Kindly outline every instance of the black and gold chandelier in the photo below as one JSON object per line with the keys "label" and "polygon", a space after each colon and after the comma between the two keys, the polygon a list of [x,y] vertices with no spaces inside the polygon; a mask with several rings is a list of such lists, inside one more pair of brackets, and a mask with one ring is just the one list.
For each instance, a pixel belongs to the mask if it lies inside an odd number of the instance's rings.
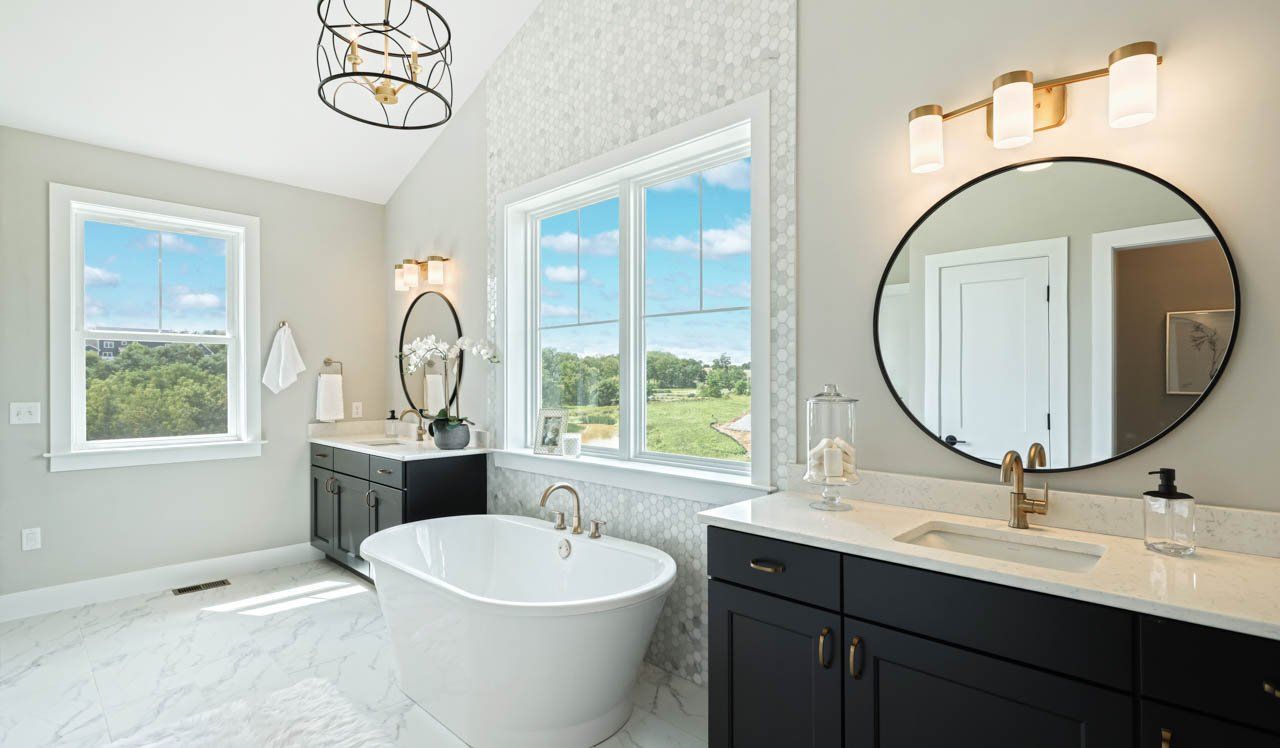
{"label": "black and gold chandelier", "polygon": [[317,12],[322,23],[316,55],[320,99],[334,111],[361,122],[391,129],[414,130],[436,127],[448,121],[452,114],[451,37],[449,26],[440,13],[422,0],[319,0]]}

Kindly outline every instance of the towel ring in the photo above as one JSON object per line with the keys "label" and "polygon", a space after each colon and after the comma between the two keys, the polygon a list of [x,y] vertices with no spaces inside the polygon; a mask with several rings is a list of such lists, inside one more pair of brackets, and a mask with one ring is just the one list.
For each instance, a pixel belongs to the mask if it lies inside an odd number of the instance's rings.
{"label": "towel ring", "polygon": [[339,375],[344,375],[342,362],[328,357],[326,357],[323,362],[324,366],[331,366],[336,365],[339,369]]}

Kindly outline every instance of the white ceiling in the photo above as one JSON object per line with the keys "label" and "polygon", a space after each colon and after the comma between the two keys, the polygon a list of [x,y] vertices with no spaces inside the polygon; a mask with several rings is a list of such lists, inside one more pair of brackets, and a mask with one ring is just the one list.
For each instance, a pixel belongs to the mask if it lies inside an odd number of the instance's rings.
{"label": "white ceiling", "polygon": [[[316,95],[315,44],[320,30],[315,0],[131,0],[125,3],[96,0],[18,0],[6,2],[0,38],[0,124],[99,145],[376,202],[384,204],[435,138],[439,130],[394,131],[354,122],[328,109]],[[487,69],[537,5],[539,0],[430,0],[453,29],[454,112],[480,84]]]}

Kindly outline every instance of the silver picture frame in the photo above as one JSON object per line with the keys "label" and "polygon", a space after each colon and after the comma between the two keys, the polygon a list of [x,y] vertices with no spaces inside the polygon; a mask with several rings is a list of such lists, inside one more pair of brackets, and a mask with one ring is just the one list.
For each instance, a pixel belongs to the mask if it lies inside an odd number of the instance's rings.
{"label": "silver picture frame", "polygon": [[561,454],[561,445],[567,422],[567,412],[562,409],[540,409],[536,420],[533,444],[533,454]]}

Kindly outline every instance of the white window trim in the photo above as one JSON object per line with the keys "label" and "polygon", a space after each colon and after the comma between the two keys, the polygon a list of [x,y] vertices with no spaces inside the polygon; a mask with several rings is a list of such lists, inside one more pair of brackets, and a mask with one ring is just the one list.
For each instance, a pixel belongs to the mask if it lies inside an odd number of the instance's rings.
{"label": "white window trim", "polygon": [[[532,220],[550,209],[566,205],[566,194],[573,194],[577,203],[587,196],[616,194],[616,184],[653,173],[656,160],[666,157],[683,167],[708,154],[750,150],[751,159],[751,261],[752,433],[762,435],[771,434],[770,258],[769,121],[768,93],[760,94],[500,195],[497,202],[498,232],[496,332],[505,354],[497,373],[499,380],[495,444],[506,453],[495,456],[498,466],[532,470],[533,463],[560,474],[579,471],[560,458],[535,459],[527,450],[533,431],[536,376],[530,376],[534,354],[529,333],[536,318],[536,282],[531,282],[530,261],[534,256]],[[734,488],[735,498],[770,491],[771,463],[769,438],[753,439],[749,471],[728,472],[705,461],[642,452],[630,461],[597,454],[582,458],[593,481],[670,495],[704,496],[708,480]],[[621,324],[620,372],[622,397],[643,400],[643,386],[630,381],[630,355],[642,320],[632,313]],[[623,272],[620,293],[622,309],[638,310],[641,280],[630,275],[632,264],[624,254],[619,257]],[[643,409],[633,406],[628,429],[620,429],[621,454],[629,453],[627,440],[640,439]],[[634,211],[624,210],[619,235],[642,231],[642,227],[625,224]],[[680,491],[671,481],[689,480]],[[622,253],[637,242],[623,242]]]}
{"label": "white window trim", "polygon": [[[59,184],[49,183],[50,374],[50,448],[47,456],[51,472],[260,456],[261,450],[260,390],[255,376],[260,368],[259,279],[259,221],[256,217]],[[79,212],[136,219],[150,223],[172,223],[175,229],[198,227],[228,236],[228,262],[232,264],[227,289],[229,344],[228,353],[229,382],[228,411],[230,434],[220,435],[86,442],[83,434],[84,364],[84,345],[82,267]],[[144,336],[159,341],[228,343],[226,337],[157,333]],[[117,337],[106,331],[92,333],[99,339]]]}

